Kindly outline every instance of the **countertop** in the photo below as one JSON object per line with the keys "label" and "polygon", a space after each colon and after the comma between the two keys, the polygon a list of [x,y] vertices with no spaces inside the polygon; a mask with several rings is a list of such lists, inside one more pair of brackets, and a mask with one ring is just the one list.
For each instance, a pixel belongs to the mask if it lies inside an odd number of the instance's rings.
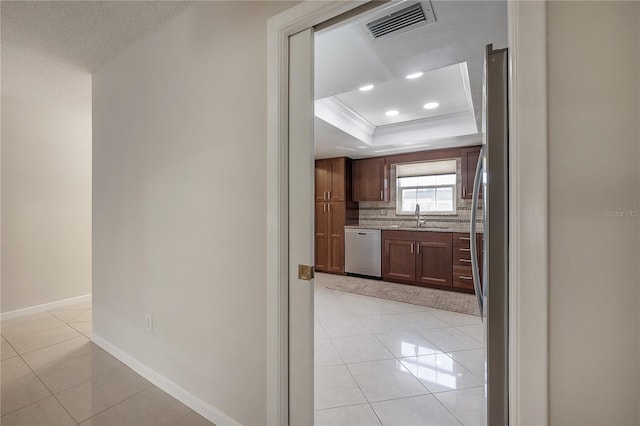
{"label": "countertop", "polygon": [[[432,232],[442,232],[465,233],[469,232],[468,228],[431,227],[427,226],[423,227],[409,227],[405,225],[347,225],[344,229],[365,229],[388,230],[409,231]],[[483,233],[481,225],[477,229],[477,233]]]}

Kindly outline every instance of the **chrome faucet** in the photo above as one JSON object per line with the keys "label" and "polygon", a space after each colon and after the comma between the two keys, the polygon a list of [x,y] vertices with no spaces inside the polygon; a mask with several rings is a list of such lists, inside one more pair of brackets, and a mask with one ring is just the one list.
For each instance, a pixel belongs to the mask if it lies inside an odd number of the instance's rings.
{"label": "chrome faucet", "polygon": [[415,211],[416,217],[416,227],[420,227],[420,206],[417,202],[416,205]]}

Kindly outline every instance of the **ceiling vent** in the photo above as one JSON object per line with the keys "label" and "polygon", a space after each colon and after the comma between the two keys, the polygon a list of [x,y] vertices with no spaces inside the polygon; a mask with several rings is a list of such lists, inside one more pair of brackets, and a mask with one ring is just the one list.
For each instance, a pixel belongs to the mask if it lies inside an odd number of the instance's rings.
{"label": "ceiling vent", "polygon": [[391,13],[387,13],[383,16],[365,24],[369,33],[375,40],[398,32],[404,32],[417,26],[420,26],[435,22],[435,17],[430,2],[416,2],[407,7],[404,7]]}

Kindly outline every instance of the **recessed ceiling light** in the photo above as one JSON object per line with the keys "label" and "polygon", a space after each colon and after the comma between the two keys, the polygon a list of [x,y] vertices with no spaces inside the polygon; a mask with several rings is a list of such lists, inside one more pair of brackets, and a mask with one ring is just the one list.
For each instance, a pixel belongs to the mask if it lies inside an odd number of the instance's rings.
{"label": "recessed ceiling light", "polygon": [[368,91],[374,88],[374,86],[373,84],[370,84],[362,86],[358,89],[361,91]]}
{"label": "recessed ceiling light", "polygon": [[427,103],[423,106],[425,110],[426,109],[434,109],[440,106],[438,102],[430,102],[428,103]]}
{"label": "recessed ceiling light", "polygon": [[386,112],[385,115],[389,117],[397,116],[399,113],[399,111],[395,110],[390,110]]}
{"label": "recessed ceiling light", "polygon": [[407,79],[415,79],[420,77],[425,73],[421,72],[418,72],[410,74],[405,77]]}

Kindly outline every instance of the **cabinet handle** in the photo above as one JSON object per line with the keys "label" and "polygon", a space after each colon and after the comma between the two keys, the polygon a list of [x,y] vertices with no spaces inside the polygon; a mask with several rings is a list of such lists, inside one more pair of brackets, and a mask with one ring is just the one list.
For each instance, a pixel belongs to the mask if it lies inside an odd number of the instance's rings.
{"label": "cabinet handle", "polygon": [[323,212],[326,212],[326,203],[323,203]]}
{"label": "cabinet handle", "polygon": [[460,279],[468,280],[472,280],[472,277],[466,276],[459,276]]}
{"label": "cabinet handle", "polygon": [[329,203],[327,204],[328,212],[331,212],[331,204]]}
{"label": "cabinet handle", "polygon": [[414,245],[415,244],[411,243],[411,254],[415,253],[414,252]]}
{"label": "cabinet handle", "polygon": [[327,193],[325,190],[323,193],[323,199],[326,200],[327,198]]}
{"label": "cabinet handle", "polygon": [[327,199],[330,200],[331,198],[331,191],[328,191]]}
{"label": "cabinet handle", "polygon": [[461,251],[470,252],[470,249],[468,248],[460,248],[459,250]]}
{"label": "cabinet handle", "polygon": [[470,241],[470,238],[468,237],[461,237],[458,239],[463,240]]}
{"label": "cabinet handle", "polygon": [[417,249],[417,253],[420,254],[420,244],[416,244]]}
{"label": "cabinet handle", "polygon": [[383,195],[383,191],[381,189],[380,194],[380,199],[383,200],[384,199]]}
{"label": "cabinet handle", "polygon": [[463,198],[466,197],[466,186],[463,186]]}
{"label": "cabinet handle", "polygon": [[471,263],[471,260],[463,259],[459,259],[460,262],[469,263]]}

